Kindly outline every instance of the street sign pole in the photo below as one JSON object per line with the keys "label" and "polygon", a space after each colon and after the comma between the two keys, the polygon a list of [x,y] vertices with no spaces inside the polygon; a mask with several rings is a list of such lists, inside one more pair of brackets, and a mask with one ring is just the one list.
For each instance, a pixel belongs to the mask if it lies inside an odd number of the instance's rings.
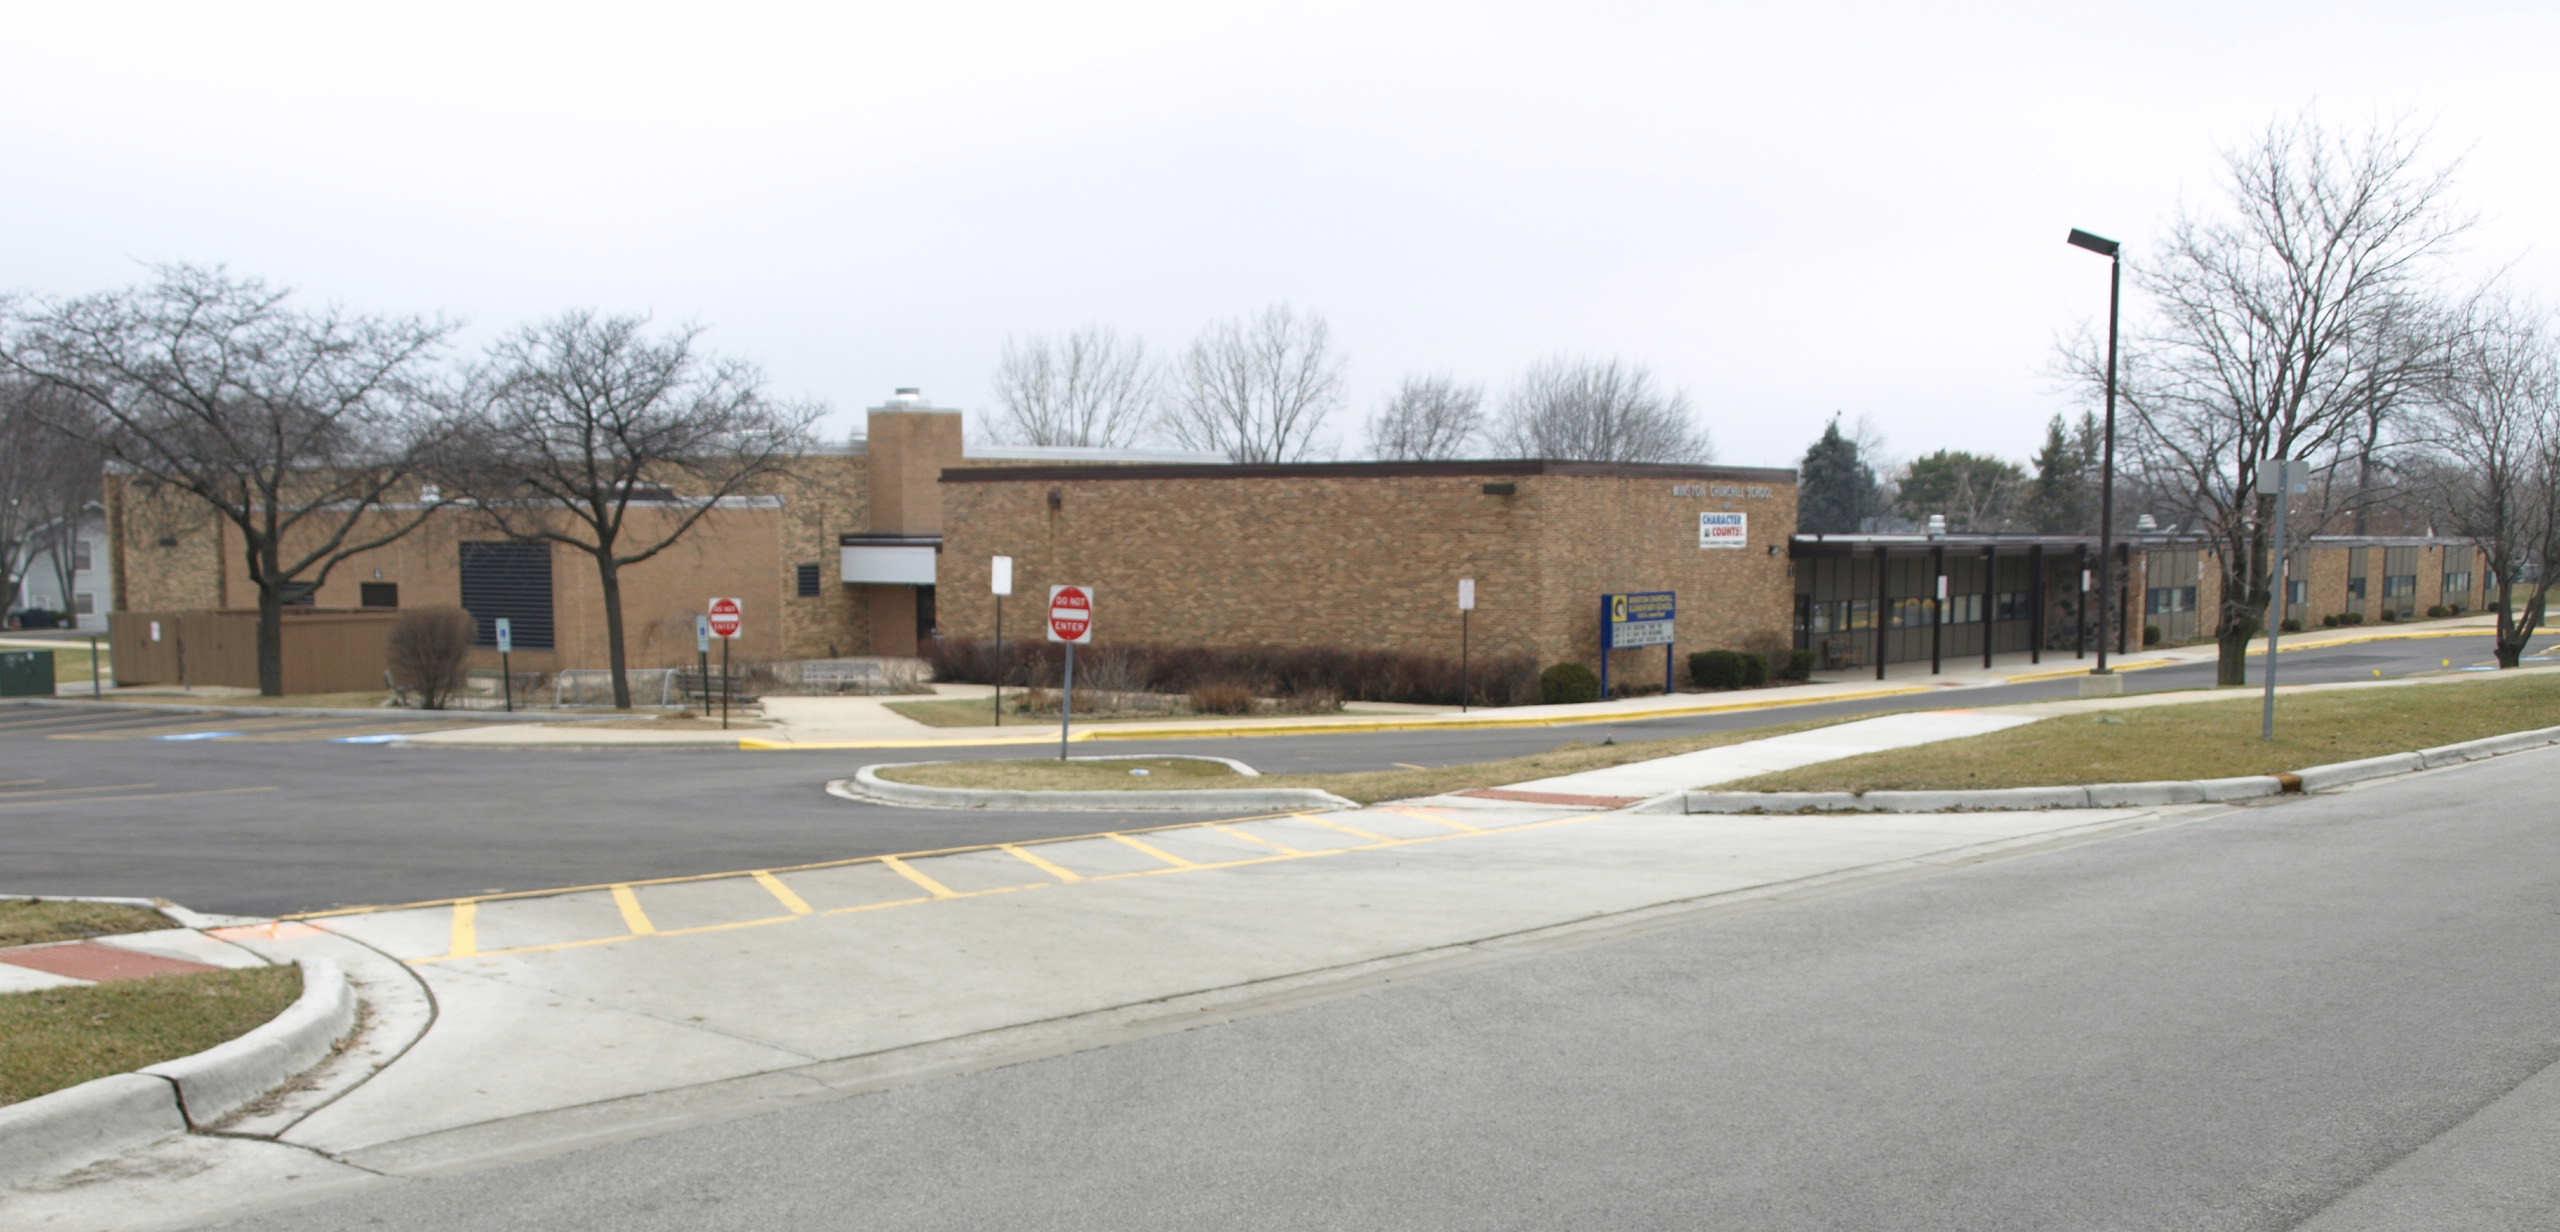
{"label": "street sign pole", "polygon": [[1612,613],[1612,596],[1604,595],[1602,599],[1602,631],[1600,654],[1600,698],[1605,701],[1611,697],[1610,682],[1610,661],[1612,657],[1613,645],[1611,617]]}
{"label": "street sign pole", "polygon": [[701,702],[704,708],[702,717],[709,718],[712,703],[710,687],[708,651],[711,634],[707,616],[697,615],[696,625],[699,678],[703,683]]}
{"label": "street sign pole", "polygon": [[1010,594],[1012,587],[1012,557],[997,554],[991,561],[991,589],[994,595],[995,613],[995,662],[993,670],[994,684],[994,725],[1001,726],[1002,718],[1001,697],[1006,665],[1003,636],[1003,598]]}
{"label": "street sign pole", "polygon": [[1061,705],[1060,760],[1065,762],[1071,733],[1075,656],[1077,644],[1091,641],[1093,630],[1092,587],[1061,584],[1051,586],[1046,622],[1048,640],[1065,644]]}
{"label": "street sign pole", "polygon": [[1475,586],[1473,578],[1463,578],[1459,580],[1458,603],[1461,616],[1461,710],[1464,714],[1469,708],[1471,689],[1469,657],[1469,619],[1475,603]]}
{"label": "street sign pole", "polygon": [[511,619],[499,616],[495,621],[495,638],[501,659],[502,690],[505,700],[505,709],[512,714],[512,685],[511,662],[512,638]]}
{"label": "street sign pole", "polygon": [[93,635],[90,640],[93,694],[93,698],[102,697],[102,683],[99,662],[99,638]]}

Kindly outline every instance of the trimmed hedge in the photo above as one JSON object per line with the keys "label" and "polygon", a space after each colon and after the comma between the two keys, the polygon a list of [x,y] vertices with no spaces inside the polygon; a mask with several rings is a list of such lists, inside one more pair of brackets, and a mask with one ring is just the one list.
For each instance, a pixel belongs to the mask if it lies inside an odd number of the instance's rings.
{"label": "trimmed hedge", "polygon": [[1719,649],[1691,653],[1688,660],[1690,678],[1694,686],[1701,689],[1726,690],[1741,687],[1744,678],[1743,655],[1736,651]]}
{"label": "trimmed hedge", "polygon": [[[1208,685],[1243,685],[1258,696],[1293,698],[1329,692],[1343,700],[1455,705],[1463,700],[1459,658],[1335,647],[1089,646],[1078,651],[1078,685],[1184,696]],[[939,681],[995,684],[1000,674],[1006,685],[1056,687],[1062,674],[1063,646],[1049,642],[1006,640],[1001,663],[992,643],[962,637],[931,641],[921,650]],[[1485,705],[1525,705],[1539,696],[1535,662],[1524,656],[1475,658],[1467,675],[1466,700]]]}
{"label": "trimmed hedge", "polygon": [[1600,697],[1600,684],[1597,676],[1590,668],[1579,663],[1567,662],[1552,665],[1538,676],[1538,693],[1541,704],[1573,704],[1597,701]]}

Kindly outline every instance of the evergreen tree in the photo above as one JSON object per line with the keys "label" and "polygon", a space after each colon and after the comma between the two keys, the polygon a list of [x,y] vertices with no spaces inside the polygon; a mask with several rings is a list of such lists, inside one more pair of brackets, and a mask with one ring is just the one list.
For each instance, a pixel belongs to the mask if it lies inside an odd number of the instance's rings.
{"label": "evergreen tree", "polygon": [[1802,462],[1798,492],[1798,530],[1803,533],[1856,533],[1866,518],[1875,511],[1878,503],[1876,477],[1871,466],[1862,458],[1856,442],[1843,434],[1836,414],[1820,437],[1808,450]]}
{"label": "evergreen tree", "polygon": [[2067,432],[2061,415],[2055,415],[2049,422],[2046,441],[2033,460],[2034,474],[2027,496],[2024,520],[2037,532],[2052,534],[2084,533],[2093,529],[2088,497],[2092,458],[2086,453],[2087,424],[2078,436]]}

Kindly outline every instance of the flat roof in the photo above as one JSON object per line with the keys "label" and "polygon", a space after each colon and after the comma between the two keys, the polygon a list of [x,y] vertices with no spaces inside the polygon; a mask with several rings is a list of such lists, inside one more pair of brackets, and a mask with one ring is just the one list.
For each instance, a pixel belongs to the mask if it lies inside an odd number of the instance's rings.
{"label": "flat roof", "polygon": [[1439,461],[1367,461],[1270,464],[1137,464],[1105,467],[1081,466],[953,467],[941,472],[945,483],[982,483],[1011,481],[1302,478],[1371,478],[1553,475],[1557,476],[1726,480],[1794,486],[1797,476],[1793,469],[1690,464],[1626,463],[1532,459],[1492,459]]}

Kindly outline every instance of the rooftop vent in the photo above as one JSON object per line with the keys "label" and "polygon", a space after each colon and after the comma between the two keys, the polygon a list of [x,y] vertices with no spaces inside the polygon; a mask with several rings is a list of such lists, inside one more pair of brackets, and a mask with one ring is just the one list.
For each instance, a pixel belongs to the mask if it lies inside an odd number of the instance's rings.
{"label": "rooftop vent", "polygon": [[2143,514],[2138,517],[2135,529],[2137,533],[2148,534],[2158,533],[2159,528],[2154,516],[2149,514]]}
{"label": "rooftop vent", "polygon": [[897,387],[891,400],[892,404],[900,406],[915,406],[922,402],[920,387]]}
{"label": "rooftop vent", "polygon": [[1948,532],[1947,520],[1944,514],[1931,514],[1928,520],[1927,527],[1927,535],[1932,538],[1943,538]]}

